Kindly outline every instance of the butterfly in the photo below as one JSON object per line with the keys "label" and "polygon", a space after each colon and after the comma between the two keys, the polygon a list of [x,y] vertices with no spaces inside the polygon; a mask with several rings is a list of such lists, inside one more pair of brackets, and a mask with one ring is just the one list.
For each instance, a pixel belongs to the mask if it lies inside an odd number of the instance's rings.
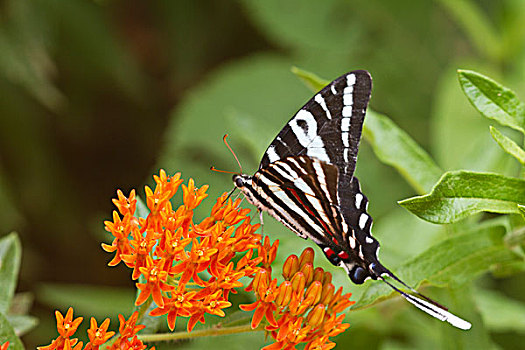
{"label": "butterfly", "polygon": [[[300,237],[314,241],[332,264],[344,268],[353,283],[362,285],[367,279],[382,280],[415,306],[434,317],[465,330],[470,329],[471,324],[449,312],[445,308],[408,286],[378,261],[379,242],[371,235],[372,217],[367,213],[368,199],[361,191],[359,181],[354,175],[364,119],[371,93],[372,81],[370,74],[364,70],[356,70],[343,75],[333,81],[312,97],[289,121],[271,143],[263,155],[258,171],[252,176],[245,174],[234,174],[233,179],[234,185],[241,191],[249,202],[276,219]],[[394,285],[390,280],[394,280],[411,291],[407,292]]]}

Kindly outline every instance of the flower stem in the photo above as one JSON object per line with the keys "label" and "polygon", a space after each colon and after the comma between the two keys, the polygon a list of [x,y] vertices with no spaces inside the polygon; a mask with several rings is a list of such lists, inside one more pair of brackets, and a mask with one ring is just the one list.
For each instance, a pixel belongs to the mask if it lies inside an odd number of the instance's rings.
{"label": "flower stem", "polygon": [[208,329],[196,330],[190,333],[188,332],[160,333],[156,334],[146,334],[138,335],[139,339],[145,342],[170,341],[195,338],[199,337],[224,335],[263,330],[263,328],[259,327],[255,329],[252,329],[250,324],[246,324],[237,326],[220,328],[216,326]]}
{"label": "flower stem", "polygon": [[139,312],[137,320],[137,322],[135,323],[139,324],[142,319],[153,301],[151,296],[150,296],[145,303],[141,305],[138,311]]}

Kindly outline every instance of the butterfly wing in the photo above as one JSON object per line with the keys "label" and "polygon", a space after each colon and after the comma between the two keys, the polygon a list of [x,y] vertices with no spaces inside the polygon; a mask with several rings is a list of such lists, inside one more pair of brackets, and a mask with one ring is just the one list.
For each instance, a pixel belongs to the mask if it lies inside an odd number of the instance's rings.
{"label": "butterfly wing", "polygon": [[304,155],[318,159],[327,163],[336,165],[339,169],[339,177],[350,181],[355,169],[358,149],[364,119],[372,87],[371,75],[365,70],[356,70],[343,75],[336,79],[312,97],[291,119],[272,142],[264,154],[259,168],[265,168],[271,163],[291,155],[295,156]]}

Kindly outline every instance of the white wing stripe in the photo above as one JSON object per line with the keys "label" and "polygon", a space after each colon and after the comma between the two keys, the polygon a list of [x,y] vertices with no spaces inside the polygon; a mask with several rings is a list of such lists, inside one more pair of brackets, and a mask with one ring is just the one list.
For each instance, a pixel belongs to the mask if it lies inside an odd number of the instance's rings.
{"label": "white wing stripe", "polygon": [[323,97],[319,92],[317,95],[315,95],[314,99],[322,108],[325,112],[328,119],[331,119],[332,117],[329,110]]}

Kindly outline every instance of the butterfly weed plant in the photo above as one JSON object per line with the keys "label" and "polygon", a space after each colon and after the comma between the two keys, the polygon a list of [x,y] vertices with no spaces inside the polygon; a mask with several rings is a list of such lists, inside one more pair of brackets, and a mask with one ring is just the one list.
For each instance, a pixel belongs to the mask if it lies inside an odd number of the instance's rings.
{"label": "butterfly weed plant", "polygon": [[[332,280],[331,273],[313,264],[314,250],[306,247],[299,256],[290,254],[277,272],[272,267],[280,244],[252,221],[252,212],[224,194],[215,199],[210,214],[199,220],[194,212],[207,198],[207,185],[197,187],[191,178],[185,185],[179,174],[168,175],[162,170],[154,176],[155,188],[146,187],[143,204],[134,190],[126,195],[119,190],[113,202],[117,208],[104,226],[112,238],[101,247],[112,256],[108,266],[122,264],[131,269],[131,277],[136,287],[135,310],[129,317],[119,316],[119,327],[111,331],[109,317],[100,323],[92,317],[84,341],[78,340],[77,328],[84,319],[75,316],[72,307],[64,314],[56,310],[58,336],[39,349],[144,349],[163,342],[246,332],[262,332],[273,341],[264,349],[292,349],[304,342],[306,349],[332,349],[335,345],[333,337],[347,330],[354,311],[366,308],[392,297],[393,293],[386,285],[376,282],[368,283],[362,296],[355,300]],[[472,105],[485,117],[501,125],[515,130],[520,141],[516,142],[493,125],[488,131],[502,150],[522,167],[514,176],[495,173],[460,170],[444,172],[418,144],[384,115],[368,110],[363,134],[379,159],[398,170],[419,196],[400,201],[400,205],[424,220],[438,224],[451,224],[449,232],[420,254],[395,269],[396,274],[412,286],[447,287],[453,303],[455,295],[473,291],[472,279],[489,272],[500,276],[524,270],[523,242],[525,237],[525,195],[523,135],[525,131],[525,106],[513,92],[481,74],[470,71],[458,71],[460,85]],[[24,348],[7,313],[13,298],[20,257],[20,245],[16,236],[12,234],[0,240],[1,281],[0,306],[0,350]],[[486,305],[491,296],[482,295],[460,309],[474,324],[472,333],[481,322],[473,304]],[[296,69],[295,73],[317,91],[326,83],[313,74]],[[182,193],[182,204],[175,208],[172,199]],[[165,323],[167,332],[156,332],[160,321]],[[224,320],[210,323],[214,316]],[[245,299],[235,298],[240,293]],[[178,324],[182,319],[185,329]]]}

